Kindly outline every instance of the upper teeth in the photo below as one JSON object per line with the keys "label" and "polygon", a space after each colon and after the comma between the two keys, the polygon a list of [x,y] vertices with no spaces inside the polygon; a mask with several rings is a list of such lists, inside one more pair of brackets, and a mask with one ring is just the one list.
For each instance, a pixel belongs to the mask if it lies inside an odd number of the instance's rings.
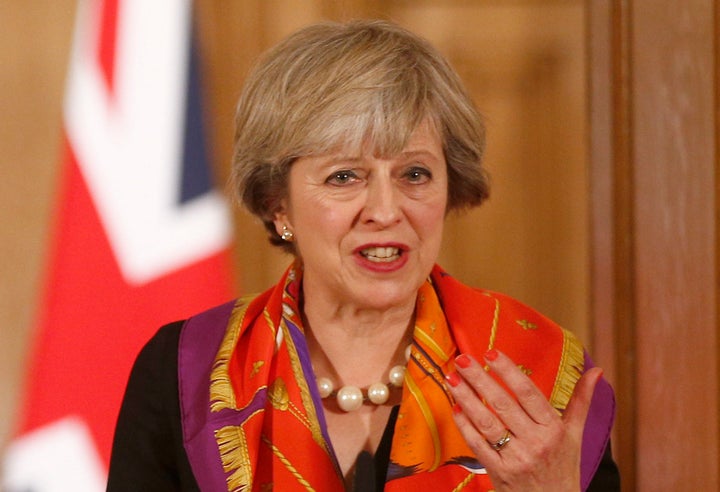
{"label": "upper teeth", "polygon": [[396,257],[399,253],[399,249],[395,247],[373,247],[362,250],[362,254],[369,259],[375,261],[387,261]]}

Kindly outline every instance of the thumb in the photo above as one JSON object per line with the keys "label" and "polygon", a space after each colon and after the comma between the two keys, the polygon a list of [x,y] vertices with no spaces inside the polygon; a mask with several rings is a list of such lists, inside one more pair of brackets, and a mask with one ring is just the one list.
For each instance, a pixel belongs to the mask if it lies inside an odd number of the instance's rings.
{"label": "thumb", "polygon": [[585,372],[578,381],[576,385],[571,398],[563,415],[563,420],[571,427],[578,427],[582,433],[596,385],[604,373],[601,368],[594,367]]}

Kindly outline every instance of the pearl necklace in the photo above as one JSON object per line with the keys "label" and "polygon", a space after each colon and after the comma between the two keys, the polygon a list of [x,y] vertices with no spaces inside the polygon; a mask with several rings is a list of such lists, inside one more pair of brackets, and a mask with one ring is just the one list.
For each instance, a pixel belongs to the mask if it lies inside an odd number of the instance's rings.
{"label": "pearl necklace", "polygon": [[[388,374],[389,380],[388,384],[380,382],[373,383],[364,391],[358,387],[353,385],[349,385],[343,386],[336,391],[333,383],[328,377],[321,377],[317,378],[317,383],[320,395],[323,400],[334,395],[339,407],[346,412],[350,412],[359,409],[366,402],[370,402],[376,405],[382,405],[388,401],[390,394],[390,386],[396,388],[401,388],[403,383],[406,366],[402,365],[396,365],[391,368]],[[409,345],[405,351],[405,358],[408,362],[410,357],[411,346]]]}

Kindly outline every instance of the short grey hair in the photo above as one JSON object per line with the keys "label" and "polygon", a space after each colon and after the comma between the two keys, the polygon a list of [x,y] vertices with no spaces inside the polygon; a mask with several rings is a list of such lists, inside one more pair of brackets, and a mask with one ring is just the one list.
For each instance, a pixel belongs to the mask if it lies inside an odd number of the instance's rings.
{"label": "short grey hair", "polygon": [[481,116],[456,73],[442,55],[426,40],[390,22],[373,20],[344,23],[320,23],[301,29],[267,52],[247,78],[237,109],[232,184],[241,202],[264,223],[272,243],[294,253],[293,244],[281,240],[275,229],[273,218],[287,192],[287,183],[290,167],[297,158],[340,150],[360,153],[367,145],[377,155],[390,157],[401,152],[411,135],[421,122],[428,119],[442,140],[448,174],[448,211],[464,209],[481,204],[489,195],[488,177],[482,163],[485,141],[485,127]]}

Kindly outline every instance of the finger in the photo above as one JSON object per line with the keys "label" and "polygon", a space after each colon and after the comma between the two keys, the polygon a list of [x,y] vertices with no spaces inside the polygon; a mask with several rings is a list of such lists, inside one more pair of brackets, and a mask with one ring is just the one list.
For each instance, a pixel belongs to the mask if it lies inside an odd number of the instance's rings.
{"label": "finger", "polygon": [[545,396],[530,378],[518,368],[516,364],[505,354],[494,349],[487,352],[484,357],[491,370],[504,382],[507,387],[515,396],[517,401],[530,418],[535,422],[544,425],[549,425],[557,418],[557,414],[550,404]]}
{"label": "finger", "polygon": [[[506,425],[515,435],[521,435],[533,422],[512,394],[497,381],[474,359],[470,355],[462,354],[455,359],[456,367],[465,379],[492,410]],[[522,373],[506,356],[507,364],[503,364],[503,372],[509,372],[516,371],[518,376],[526,377]]]}
{"label": "finger", "polygon": [[479,462],[483,464],[488,469],[494,469],[502,459],[499,453],[491,448],[486,436],[479,431],[475,424],[460,404],[456,404],[453,408],[453,415],[456,425],[468,446],[475,455]]}
{"label": "finger", "polygon": [[462,412],[466,418],[472,425],[482,436],[484,440],[491,442],[497,442],[504,434],[506,430],[505,424],[485,405],[471,386],[456,372],[448,374],[446,378],[450,387],[450,390],[457,404],[453,410]]}
{"label": "finger", "polygon": [[595,389],[603,373],[602,369],[596,367],[590,369],[583,374],[576,384],[573,394],[569,402],[563,415],[563,419],[571,428],[583,431],[585,423]]}

